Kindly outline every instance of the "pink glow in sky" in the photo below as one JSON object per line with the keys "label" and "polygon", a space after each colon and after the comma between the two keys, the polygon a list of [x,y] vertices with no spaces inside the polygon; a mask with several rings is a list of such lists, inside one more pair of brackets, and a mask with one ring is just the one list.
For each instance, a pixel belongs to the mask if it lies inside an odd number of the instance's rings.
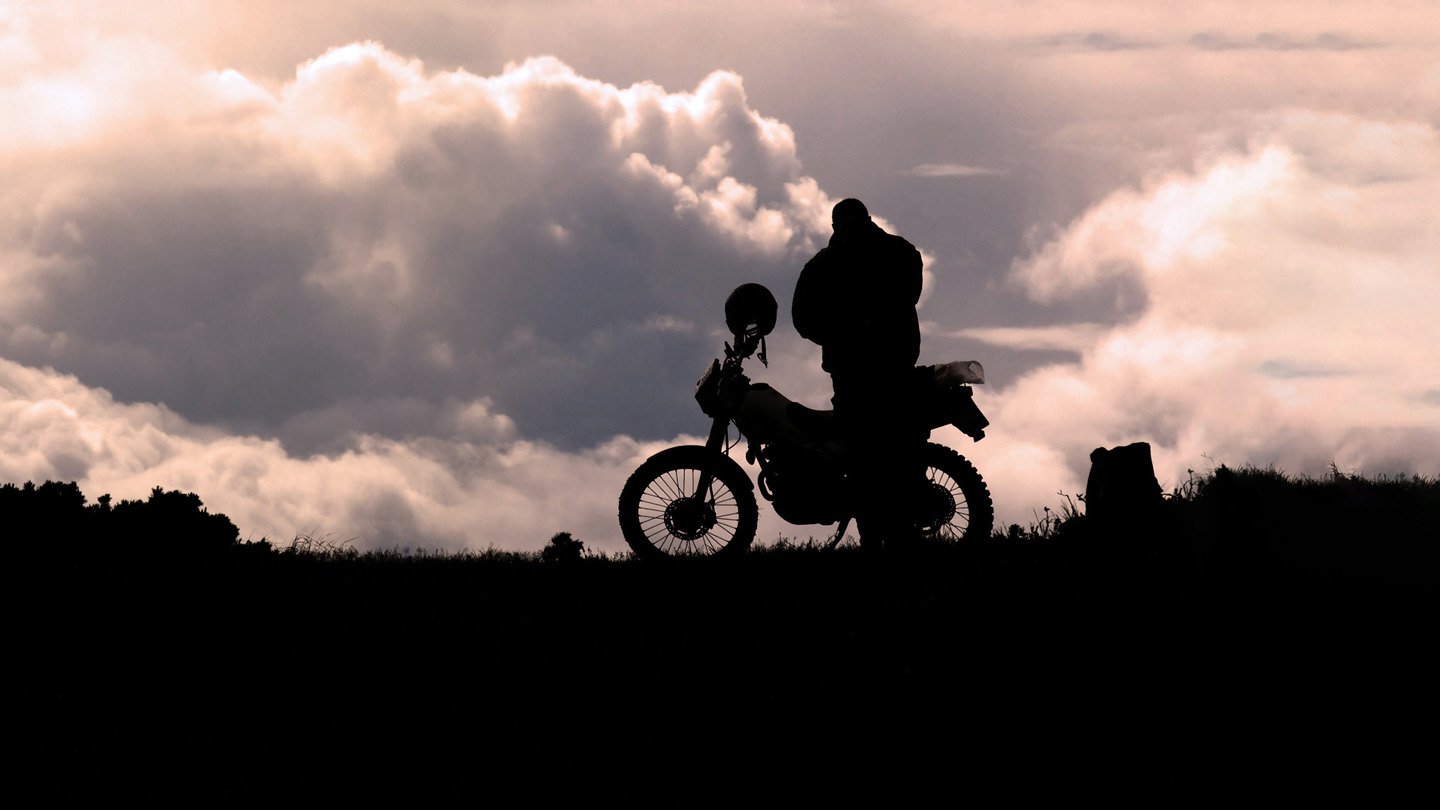
{"label": "pink glow in sky", "polygon": [[[719,304],[737,283],[762,281],[786,304],[801,264],[828,236],[828,205],[855,195],[927,255],[924,362],[982,359],[990,383],[976,395],[994,426],[980,445],[941,430],[990,480],[1001,523],[1023,522],[1082,487],[1091,448],[1149,440],[1166,487],[1215,464],[1440,475],[1440,4],[1418,2],[1157,4],[1140,2],[815,4],[481,3],[238,3],[5,3],[0,9],[0,481],[77,480],[89,496],[141,497],[155,485],[194,491],[253,538],[325,533],[361,547],[536,548],[563,529],[597,549],[622,550],[613,507],[624,478],[649,452],[706,431],[690,387],[723,338]],[[783,325],[772,338],[769,383],[816,407],[829,397],[816,350]],[[759,540],[811,532],[763,515]]]}

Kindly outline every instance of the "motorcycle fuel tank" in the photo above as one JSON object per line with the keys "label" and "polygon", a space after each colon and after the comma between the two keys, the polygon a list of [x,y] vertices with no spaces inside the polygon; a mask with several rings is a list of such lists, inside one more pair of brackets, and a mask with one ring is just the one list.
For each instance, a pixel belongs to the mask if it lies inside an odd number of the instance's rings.
{"label": "motorcycle fuel tank", "polygon": [[797,444],[805,444],[809,439],[788,416],[792,401],[765,383],[750,384],[741,400],[736,415],[736,421],[742,432],[752,440],[768,443],[781,442]]}

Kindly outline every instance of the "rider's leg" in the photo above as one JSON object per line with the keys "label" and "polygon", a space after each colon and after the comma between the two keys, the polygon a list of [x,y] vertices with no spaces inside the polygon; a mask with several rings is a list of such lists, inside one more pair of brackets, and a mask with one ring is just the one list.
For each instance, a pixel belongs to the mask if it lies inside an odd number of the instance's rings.
{"label": "rider's leg", "polygon": [[918,538],[914,520],[924,479],[922,438],[918,443],[912,393],[907,386],[909,370],[898,371],[873,370],[866,374],[832,375],[836,395],[833,401],[855,463],[852,469],[857,527],[860,533],[862,548],[879,549],[882,544],[897,547],[912,545]]}

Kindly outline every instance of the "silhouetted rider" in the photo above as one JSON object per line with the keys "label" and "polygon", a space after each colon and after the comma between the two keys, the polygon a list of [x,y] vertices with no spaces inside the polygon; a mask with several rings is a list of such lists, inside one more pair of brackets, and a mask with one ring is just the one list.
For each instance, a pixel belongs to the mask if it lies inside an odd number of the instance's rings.
{"label": "silhouetted rider", "polygon": [[914,538],[913,501],[924,485],[923,447],[929,435],[917,413],[912,372],[919,355],[920,337],[916,307],[922,287],[922,259],[917,249],[904,238],[889,234],[873,222],[863,202],[845,198],[832,209],[833,238],[802,269],[792,302],[792,317],[797,333],[823,347],[822,367],[832,376],[834,408],[856,457],[856,516],[863,546],[877,547],[881,541],[902,544]]}

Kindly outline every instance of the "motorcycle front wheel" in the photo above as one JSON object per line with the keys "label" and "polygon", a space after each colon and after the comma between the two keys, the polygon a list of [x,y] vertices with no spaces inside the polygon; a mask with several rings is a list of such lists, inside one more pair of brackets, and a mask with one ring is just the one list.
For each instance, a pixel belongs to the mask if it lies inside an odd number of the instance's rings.
{"label": "motorcycle front wheel", "polygon": [[[756,533],[758,509],[751,484],[743,469],[733,459],[702,446],[678,446],[661,451],[644,462],[628,479],[619,498],[619,520],[623,536],[634,553],[641,558],[711,557],[739,555],[750,546]],[[710,482],[703,492],[698,489],[702,479],[707,473]]]}
{"label": "motorcycle front wheel", "polygon": [[922,499],[921,516],[918,522],[923,537],[944,542],[974,542],[988,540],[993,530],[994,512],[992,498],[987,486],[973,464],[951,448],[929,442],[925,450],[927,489]]}

